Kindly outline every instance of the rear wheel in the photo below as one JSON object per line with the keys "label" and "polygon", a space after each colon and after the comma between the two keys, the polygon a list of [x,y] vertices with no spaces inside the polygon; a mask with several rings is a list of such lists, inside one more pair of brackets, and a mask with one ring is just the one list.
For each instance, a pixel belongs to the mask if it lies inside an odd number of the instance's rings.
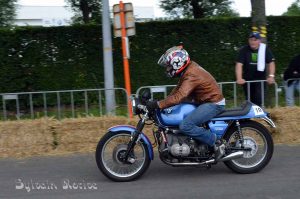
{"label": "rear wheel", "polygon": [[[269,133],[268,129],[261,124],[257,122],[249,120],[250,121],[243,122],[242,121],[240,125],[244,140],[244,147],[252,149],[248,151],[244,151],[244,154],[242,158],[231,160],[224,162],[227,167],[236,172],[245,174],[258,172],[264,168],[268,164],[272,157],[273,153],[273,140],[270,133]],[[240,147],[240,144],[237,138],[237,128],[233,128],[223,137],[231,147]]]}
{"label": "rear wheel", "polygon": [[127,145],[131,139],[131,132],[121,131],[119,132],[109,132],[101,138],[97,146],[96,153],[96,159],[97,165],[101,172],[110,179],[114,181],[129,181],[137,179],[139,177],[146,171],[150,164],[149,152],[147,146],[141,140],[137,142],[133,150],[129,155],[128,162],[125,163],[122,159],[127,149]]}

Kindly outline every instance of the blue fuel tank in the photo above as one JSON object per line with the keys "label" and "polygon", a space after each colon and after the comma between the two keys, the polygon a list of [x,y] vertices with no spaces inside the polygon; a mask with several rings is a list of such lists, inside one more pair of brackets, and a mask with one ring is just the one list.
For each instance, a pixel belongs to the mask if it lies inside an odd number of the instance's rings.
{"label": "blue fuel tank", "polygon": [[158,116],[159,119],[162,124],[166,126],[178,126],[182,120],[196,108],[195,104],[183,103],[172,107],[167,108],[157,112]]}

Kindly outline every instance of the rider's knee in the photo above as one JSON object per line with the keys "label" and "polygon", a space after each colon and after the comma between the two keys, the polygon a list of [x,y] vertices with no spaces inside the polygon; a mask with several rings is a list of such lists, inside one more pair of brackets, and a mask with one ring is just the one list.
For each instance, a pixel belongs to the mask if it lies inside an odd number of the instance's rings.
{"label": "rider's knee", "polygon": [[194,127],[195,125],[189,122],[184,121],[180,123],[179,127],[180,131],[187,132],[191,131]]}

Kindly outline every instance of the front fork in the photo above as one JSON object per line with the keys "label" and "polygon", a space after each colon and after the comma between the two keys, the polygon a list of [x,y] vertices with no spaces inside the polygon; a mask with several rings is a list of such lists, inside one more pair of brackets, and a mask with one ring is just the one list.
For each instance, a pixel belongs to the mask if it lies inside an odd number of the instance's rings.
{"label": "front fork", "polygon": [[129,142],[127,146],[127,150],[125,154],[123,159],[124,163],[131,163],[128,160],[128,158],[134,147],[139,140],[140,138],[141,133],[145,125],[145,123],[148,118],[148,113],[146,113],[141,120],[140,119],[137,125],[136,130],[132,132],[131,136],[131,140]]}

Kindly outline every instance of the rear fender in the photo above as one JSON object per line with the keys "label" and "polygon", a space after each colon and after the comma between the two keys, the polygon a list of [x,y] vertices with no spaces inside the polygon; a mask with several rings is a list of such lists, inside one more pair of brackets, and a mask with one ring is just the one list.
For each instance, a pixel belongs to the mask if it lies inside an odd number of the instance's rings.
{"label": "rear fender", "polygon": [[[137,129],[133,126],[129,125],[119,125],[112,127],[108,129],[108,131],[113,132],[125,131],[130,132],[130,133],[135,131]],[[154,155],[152,145],[148,137],[147,137],[142,131],[140,135],[142,140],[145,144],[146,144],[149,152],[149,156],[152,161],[154,157]]]}
{"label": "rear fender", "polygon": [[275,128],[276,128],[276,127],[275,123],[271,120],[272,119],[267,116],[260,118],[262,119],[268,124],[269,124],[270,127]]}

